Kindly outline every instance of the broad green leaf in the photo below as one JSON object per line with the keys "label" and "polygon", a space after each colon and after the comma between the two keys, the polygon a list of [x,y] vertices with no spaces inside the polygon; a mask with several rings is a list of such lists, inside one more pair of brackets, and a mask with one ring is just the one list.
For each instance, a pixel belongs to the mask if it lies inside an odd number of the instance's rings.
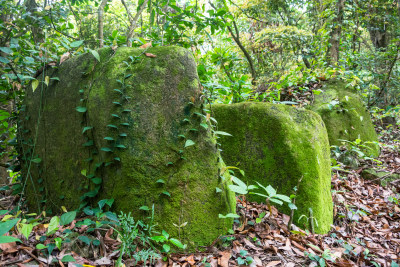
{"label": "broad green leaf", "polygon": [[39,82],[36,78],[35,80],[33,80],[31,84],[33,92],[36,90],[39,84]]}
{"label": "broad green leaf", "polygon": [[87,236],[79,236],[78,239],[82,241],[84,243],[89,246],[91,242],[91,238],[90,240]]}
{"label": "broad green leaf", "polygon": [[8,47],[0,47],[0,51],[1,51],[7,54],[12,54],[13,51]]}
{"label": "broad green leaf", "polygon": [[7,58],[0,56],[0,62],[6,64],[10,63],[10,59],[9,61]]}
{"label": "broad green leaf", "polygon": [[90,50],[91,54],[96,58],[99,63],[100,61],[100,57],[97,51],[93,50]]}
{"label": "broad green leaf", "polygon": [[106,217],[111,220],[114,221],[118,222],[119,221],[117,215],[114,213],[109,211],[105,213]]}
{"label": "broad green leaf", "polygon": [[247,194],[249,192],[246,189],[236,185],[229,185],[229,189],[234,192],[238,194],[243,195]]}
{"label": "broad green leaf", "polygon": [[164,252],[167,253],[170,251],[170,246],[168,244],[164,244],[163,247]]}
{"label": "broad green leaf", "polygon": [[14,219],[3,222],[0,223],[0,236],[4,235],[6,233],[14,227],[20,219],[19,218],[15,218],[17,219]]}
{"label": "broad green leaf", "polygon": [[138,209],[141,210],[146,211],[150,211],[150,208],[147,206],[142,206]]}
{"label": "broad green leaf", "polygon": [[164,230],[162,230],[162,235],[167,239],[168,239],[170,235]]}
{"label": "broad green leaf", "polygon": [[21,242],[21,243],[23,242],[19,239],[11,236],[0,236],[0,244],[6,243],[17,242]]}
{"label": "broad green leaf", "polygon": [[47,232],[47,235],[51,234],[57,230],[58,229],[60,220],[58,216],[54,216],[50,221]]}
{"label": "broad green leaf", "polygon": [[70,212],[69,212],[62,214],[60,220],[60,224],[61,226],[70,224],[76,217],[76,211],[72,211]]}
{"label": "broad green leaf", "polygon": [[70,46],[74,48],[78,47],[82,45],[84,41],[82,40],[78,41],[75,41],[71,43],[70,42]]}
{"label": "broad green leaf", "polygon": [[238,185],[238,186],[247,190],[247,185],[242,181],[238,178],[232,175],[231,177],[233,182]]}
{"label": "broad green leaf", "polygon": [[216,187],[216,193],[219,193],[223,191],[218,187]]}
{"label": "broad green leaf", "polygon": [[191,146],[195,144],[195,142],[189,139],[187,140],[186,140],[185,144],[185,148]]}
{"label": "broad green leaf", "polygon": [[276,194],[276,190],[270,185],[268,185],[265,190],[266,190],[269,196],[272,197],[270,196],[275,196]]}
{"label": "broad green leaf", "polygon": [[56,247],[61,251],[62,239],[59,237],[58,237],[54,239]]}
{"label": "broad green leaf", "polygon": [[21,223],[20,226],[20,230],[21,232],[27,240],[28,240],[30,233],[31,233],[34,226],[33,224],[29,224]]}
{"label": "broad green leaf", "polygon": [[109,205],[107,206],[111,207],[114,201],[114,199],[102,199],[104,200],[100,200],[98,203],[98,204],[101,210],[105,205]]}
{"label": "broad green leaf", "polygon": [[101,151],[109,152],[113,152],[111,151],[113,150],[107,147],[103,147],[102,146]]}
{"label": "broad green leaf", "polygon": [[75,262],[76,260],[70,255],[66,255],[60,260],[63,262]]}
{"label": "broad green leaf", "polygon": [[292,202],[291,201],[290,197],[289,197],[285,195],[277,194],[272,198],[276,198],[288,203]]}
{"label": "broad green leaf", "polygon": [[170,241],[170,242],[177,247],[183,249],[187,246],[183,244],[177,239],[173,238],[172,238],[168,240]]}
{"label": "broad green leaf", "polygon": [[269,201],[277,204],[281,205],[284,203],[282,201],[274,198],[270,198]]}
{"label": "broad green leaf", "polygon": [[40,243],[36,245],[36,249],[40,249],[39,250],[47,248],[48,247],[43,244]]}
{"label": "broad green leaf", "polygon": [[163,179],[159,179],[155,182],[158,183],[165,184],[165,181]]}

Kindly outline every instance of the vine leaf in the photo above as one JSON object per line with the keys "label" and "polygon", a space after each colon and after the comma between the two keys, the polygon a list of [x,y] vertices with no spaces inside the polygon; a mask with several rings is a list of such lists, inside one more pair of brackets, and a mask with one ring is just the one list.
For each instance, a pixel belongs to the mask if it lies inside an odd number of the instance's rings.
{"label": "vine leaf", "polygon": [[41,158],[37,158],[30,160],[35,163],[40,163],[42,161]]}
{"label": "vine leaf", "polygon": [[80,106],[76,107],[76,110],[79,112],[83,113],[87,111],[87,108],[85,107]]}
{"label": "vine leaf", "polygon": [[94,127],[88,126],[86,127],[84,127],[82,133],[82,134],[86,132],[86,131],[91,129]]}
{"label": "vine leaf", "polygon": [[186,140],[185,144],[185,148],[186,148],[195,144],[195,142],[189,139],[187,140]]}

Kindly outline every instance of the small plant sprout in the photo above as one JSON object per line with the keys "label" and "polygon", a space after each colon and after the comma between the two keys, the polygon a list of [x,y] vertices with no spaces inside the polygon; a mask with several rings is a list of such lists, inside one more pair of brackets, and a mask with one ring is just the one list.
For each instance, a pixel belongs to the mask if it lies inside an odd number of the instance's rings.
{"label": "small plant sprout", "polygon": [[231,178],[234,183],[233,185],[229,185],[229,189],[239,195],[244,195],[248,194],[250,190],[252,190],[256,188],[256,186],[252,185],[247,186],[245,183],[238,178],[232,175]]}
{"label": "small plant sprout", "polygon": [[271,216],[272,214],[271,202],[276,204],[281,205],[285,202],[286,203],[291,203],[291,198],[285,195],[277,194],[277,191],[270,185],[269,185],[266,187],[257,182],[256,183],[267,193],[265,194],[254,192],[250,192],[250,194],[254,194],[260,196],[265,197],[266,201],[270,214]]}
{"label": "small plant sprout", "polygon": [[314,228],[315,230],[314,222],[318,228],[318,223],[317,219],[313,216],[313,212],[312,208],[309,208],[309,216],[304,215],[304,214],[299,217],[298,221],[299,223],[302,218],[305,218],[307,223],[306,226],[305,224],[306,228],[308,223],[308,225],[312,234],[314,234],[315,233]]}

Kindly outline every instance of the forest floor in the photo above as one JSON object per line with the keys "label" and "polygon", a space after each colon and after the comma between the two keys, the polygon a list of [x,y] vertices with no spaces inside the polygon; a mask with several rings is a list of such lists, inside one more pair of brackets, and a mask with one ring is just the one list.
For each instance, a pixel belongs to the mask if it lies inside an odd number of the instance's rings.
{"label": "forest floor", "polygon": [[[332,181],[334,208],[334,224],[330,233],[325,235],[313,234],[303,230],[289,231],[287,227],[289,216],[280,213],[273,207],[271,216],[266,205],[248,202],[243,199],[238,199],[237,214],[241,215],[241,219],[235,223],[232,235],[221,237],[203,252],[187,254],[170,254],[165,262],[160,259],[151,265],[159,267],[178,266],[188,267],[193,266],[215,267],[242,266],[386,266],[396,267],[400,262],[400,180],[389,181],[386,187],[379,185],[388,175],[372,180],[364,180],[361,176],[363,170],[370,168],[386,171],[390,174],[400,174],[400,130],[392,127],[385,130],[378,126],[382,151],[379,162],[371,160],[361,160],[356,168],[351,169],[343,165],[332,172]],[[96,231],[92,238],[100,240],[99,246],[81,244],[80,249],[54,249],[51,255],[46,256],[36,246],[39,242],[35,236],[43,235],[46,225],[41,223],[33,228],[28,241],[15,231],[15,236],[26,241],[22,244],[13,242],[0,245],[0,266],[47,266],[51,265],[68,266],[107,266],[114,265],[118,256],[119,240],[113,239],[109,231]],[[9,209],[18,202],[9,191],[0,191],[0,207]],[[78,227],[73,223],[63,228],[84,233],[85,226]],[[135,266],[133,260],[125,260],[125,266]],[[68,254],[74,258],[68,262],[61,261]],[[136,266],[150,266],[139,262]],[[6,216],[1,214],[0,219]]]}

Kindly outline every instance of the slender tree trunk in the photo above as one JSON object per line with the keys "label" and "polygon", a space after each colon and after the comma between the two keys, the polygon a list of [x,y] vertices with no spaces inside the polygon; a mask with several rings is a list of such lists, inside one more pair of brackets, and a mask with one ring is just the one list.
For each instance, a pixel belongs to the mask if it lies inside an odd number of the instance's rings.
{"label": "slender tree trunk", "polygon": [[329,45],[327,53],[327,60],[328,64],[337,65],[339,61],[339,57],[340,49],[339,51],[341,33],[343,20],[344,10],[344,0],[337,0],[337,15],[334,21],[334,23],[333,28],[331,33],[331,37],[329,41]]}
{"label": "slender tree trunk", "polygon": [[[256,81],[257,77],[256,71],[254,67],[253,61],[250,55],[243,45],[240,40],[240,33],[238,29],[235,21],[234,20],[232,21],[234,28],[235,32],[233,32],[232,28],[229,26],[227,26],[228,30],[235,42],[239,47],[245,56],[249,64],[250,69],[252,77],[252,84],[254,85]],[[209,2],[212,7],[216,10],[218,10],[217,9],[213,3]],[[225,19],[222,16],[222,20],[226,23],[227,23]]]}
{"label": "slender tree trunk", "polygon": [[99,46],[101,49],[104,45],[104,10],[108,0],[102,0],[99,6],[98,11],[98,32]]}
{"label": "slender tree trunk", "polygon": [[128,14],[129,19],[130,21],[130,25],[126,36],[127,40],[127,45],[128,47],[132,47],[132,40],[131,40],[134,35],[134,30],[136,29],[138,20],[140,16],[146,7],[148,3],[149,0],[144,0],[144,2],[143,2],[135,16],[135,17],[132,16],[124,0],[121,0]]}

